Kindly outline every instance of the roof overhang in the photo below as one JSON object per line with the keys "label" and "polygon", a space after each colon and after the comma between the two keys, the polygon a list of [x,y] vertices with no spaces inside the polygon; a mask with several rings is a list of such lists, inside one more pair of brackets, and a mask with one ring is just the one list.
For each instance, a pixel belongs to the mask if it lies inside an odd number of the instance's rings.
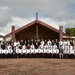
{"label": "roof overhang", "polygon": [[[32,24],[36,24],[36,23],[46,27],[58,33],[59,33],[59,30],[43,22],[39,20],[35,20],[31,22],[18,29],[13,32],[16,33],[17,33],[24,29],[26,29],[28,27],[34,25]],[[63,36],[68,36],[66,37],[70,38],[72,37],[67,34],[63,32]],[[11,32],[6,35],[3,37],[5,38],[11,35],[13,33]]]}

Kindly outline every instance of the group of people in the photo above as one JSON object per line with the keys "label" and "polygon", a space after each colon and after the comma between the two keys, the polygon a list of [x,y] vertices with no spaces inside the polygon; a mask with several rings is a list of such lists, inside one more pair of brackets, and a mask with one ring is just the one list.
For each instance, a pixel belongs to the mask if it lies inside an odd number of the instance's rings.
{"label": "group of people", "polygon": [[49,40],[44,39],[46,40],[43,39],[39,40],[41,39],[36,40],[30,39],[32,40],[26,40],[14,41],[13,43],[13,40],[9,41],[5,42],[7,41],[3,41],[0,45],[0,58],[18,58],[33,57],[38,58],[39,57],[54,58],[75,58],[74,41],[72,40],[65,40],[67,41],[63,40],[64,41],[60,40],[58,41],[57,39],[53,40],[47,39]]}

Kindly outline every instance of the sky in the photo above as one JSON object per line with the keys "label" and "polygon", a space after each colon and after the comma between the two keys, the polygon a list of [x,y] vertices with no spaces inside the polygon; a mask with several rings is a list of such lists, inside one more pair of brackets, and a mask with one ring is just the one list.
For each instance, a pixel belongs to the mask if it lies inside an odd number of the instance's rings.
{"label": "sky", "polygon": [[11,32],[11,26],[14,25],[15,25],[16,29],[25,25],[31,22],[36,19],[36,12],[38,12],[38,19],[44,22],[45,23],[49,24],[49,25],[54,27],[58,29],[59,29],[60,24],[61,25],[63,26],[63,30],[64,32],[66,28],[75,28],[75,0],[0,0],[0,33],[2,33],[6,34],[10,32]]}

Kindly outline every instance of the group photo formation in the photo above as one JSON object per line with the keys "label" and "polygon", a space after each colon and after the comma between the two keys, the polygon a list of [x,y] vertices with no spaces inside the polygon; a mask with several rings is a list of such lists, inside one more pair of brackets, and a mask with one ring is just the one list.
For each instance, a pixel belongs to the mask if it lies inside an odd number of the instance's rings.
{"label": "group photo formation", "polygon": [[12,40],[6,42],[6,41],[1,42],[0,47],[0,58],[57,58],[70,59],[74,59],[75,57],[74,42],[74,40],[67,40],[69,39],[65,40],[61,41],[63,40],[56,40],[58,39],[53,40],[47,39],[48,40],[44,39],[40,39],[34,40],[35,39],[32,39],[28,40],[21,40],[12,42],[14,41]]}
{"label": "group photo formation", "polygon": [[75,0],[0,0],[0,75],[75,75]]}

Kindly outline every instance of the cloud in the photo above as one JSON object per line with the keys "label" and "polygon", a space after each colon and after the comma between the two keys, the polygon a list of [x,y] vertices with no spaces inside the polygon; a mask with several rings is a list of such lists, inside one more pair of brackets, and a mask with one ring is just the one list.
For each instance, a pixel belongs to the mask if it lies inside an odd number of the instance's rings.
{"label": "cloud", "polygon": [[[24,25],[29,22],[33,20],[31,20],[32,18],[35,19],[35,13],[38,12],[39,14],[39,19],[42,20],[42,21],[54,26],[55,26],[59,27],[57,26],[62,25],[64,26],[64,31],[66,27],[75,27],[75,21],[74,23],[75,19],[75,9],[74,11],[75,7],[75,0],[67,0],[69,1],[65,0],[11,0],[13,1],[9,0],[0,0],[0,32],[2,32],[6,33],[11,31],[11,25],[14,24],[15,24],[17,28]],[[7,28],[8,28],[8,30],[4,30]]]}
{"label": "cloud", "polygon": [[21,27],[35,20],[33,17],[28,19],[17,17],[12,17],[11,24],[12,25],[18,25],[17,29],[19,27]]}
{"label": "cloud", "polygon": [[67,28],[75,28],[75,18],[71,19],[70,19],[66,21],[67,23],[67,25],[66,23],[64,27]]}
{"label": "cloud", "polygon": [[34,19],[35,18],[25,19],[18,17],[11,17],[10,23],[9,21],[6,26],[0,28],[0,31],[6,34],[10,32],[11,32],[11,27],[13,24],[16,28],[17,29],[33,21]]}
{"label": "cloud", "polygon": [[54,20],[51,18],[43,18],[43,16],[40,20],[45,23],[57,29],[59,29],[59,27],[58,22]]}
{"label": "cloud", "polygon": [[[12,17],[10,22],[7,23],[7,26],[6,26],[0,29],[4,31],[3,32],[7,34],[7,33],[11,32],[11,27],[13,24],[16,28],[17,29],[35,20],[35,18],[33,17],[28,19],[17,17]],[[53,20],[54,19],[48,18],[43,18],[43,17],[38,20],[41,20],[42,22],[46,22],[44,23],[48,24],[53,27],[57,29],[59,29],[58,23]]]}
{"label": "cloud", "polygon": [[[36,18],[32,17],[28,19],[17,17],[12,17],[10,22],[7,23],[7,26],[3,27],[0,28],[1,30],[2,31],[6,34],[10,32],[11,32],[11,27],[13,24],[16,28],[17,29],[35,20],[35,19]],[[67,20],[68,21],[62,20],[64,21],[58,21],[51,18],[49,18],[41,17],[39,20],[57,29],[59,29],[59,27],[61,24],[64,28],[63,32],[64,30],[65,32],[65,28],[74,27],[75,27],[75,19]]]}
{"label": "cloud", "polygon": [[[64,30],[65,32],[65,28],[67,28],[72,27],[70,28],[75,27],[75,19],[67,20],[68,21],[62,20],[64,21],[58,21],[51,18],[47,18],[41,17],[43,18],[38,19],[45,23],[57,29],[59,29],[59,27],[61,24],[64,28],[63,32]],[[35,18],[33,17],[28,19],[17,17],[12,17],[11,22],[10,22],[6,25],[8,26],[4,28],[4,32],[8,33],[10,31],[11,33],[11,26],[14,25],[15,25],[16,29],[17,29],[35,20]],[[5,29],[8,28],[8,30]]]}
{"label": "cloud", "polygon": [[10,10],[10,8],[5,6],[4,7],[0,7],[0,10],[7,11],[5,10]]}

